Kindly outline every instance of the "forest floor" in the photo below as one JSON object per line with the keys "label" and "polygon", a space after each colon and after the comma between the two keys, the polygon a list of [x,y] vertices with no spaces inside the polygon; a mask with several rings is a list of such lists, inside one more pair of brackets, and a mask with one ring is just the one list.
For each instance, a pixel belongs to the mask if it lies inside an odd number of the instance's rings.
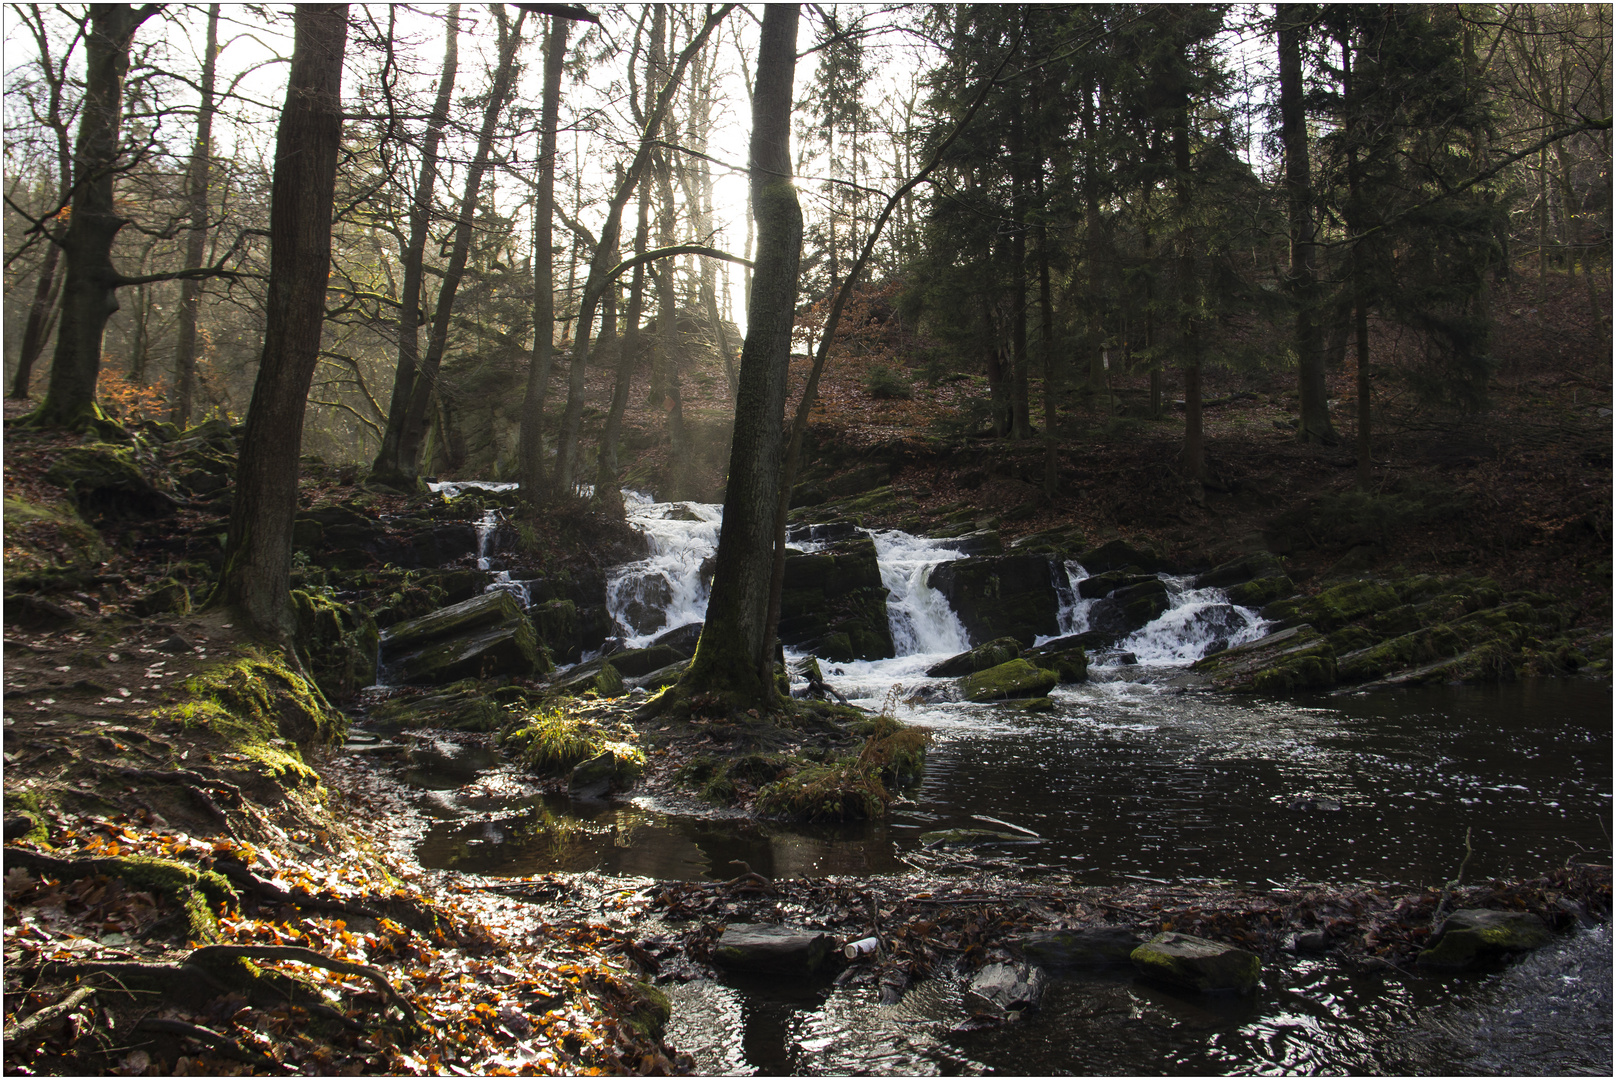
{"label": "forest floor", "polygon": [[[302,757],[274,739],[247,746],[178,713],[198,677],[257,654],[251,639],[219,613],[138,617],[132,603],[170,569],[134,547],[135,527],[104,530],[101,566],[56,602],[72,619],[57,629],[7,625],[5,640],[5,1063],[8,1072],[220,1073],[241,1072],[678,1072],[691,1066],[659,1038],[657,995],[638,982],[671,963],[706,962],[719,921],[738,912],[808,912],[862,934],[870,918],[903,947],[859,977],[876,984],[923,976],[943,952],[997,957],[1005,933],[1090,916],[1141,930],[1170,926],[1271,951],[1287,933],[1322,927],[1351,938],[1365,962],[1404,963],[1429,925],[1439,898],[1338,890],[1288,898],[1136,890],[1082,896],[991,890],[982,875],[900,880],[627,884],[562,876],[495,887],[426,873],[387,843],[380,825],[391,813],[319,750]],[[1057,493],[1043,495],[1044,445],[971,435],[967,405],[982,392],[970,379],[915,380],[911,400],[871,399],[869,370],[892,355],[832,363],[812,431],[825,467],[891,463],[893,504],[868,524],[938,524],[965,503],[995,521],[1006,538],[1054,527],[1079,527],[1092,544],[1125,537],[1202,566],[1264,544],[1287,546],[1290,572],[1299,584],[1356,568],[1479,574],[1577,601],[1580,624],[1608,627],[1611,613],[1611,377],[1608,330],[1589,317],[1579,282],[1550,280],[1549,294],[1504,296],[1489,411],[1466,414],[1420,406],[1398,394],[1390,362],[1375,442],[1375,497],[1354,497],[1352,370],[1332,373],[1332,412],[1344,441],[1333,449],[1298,445],[1289,428],[1295,393],[1274,378],[1213,370],[1207,377],[1207,482],[1186,485],[1175,471],[1183,415],[1141,416],[1145,376],[1117,374],[1108,400],[1072,397],[1061,410]],[[7,587],[19,569],[17,536],[32,550],[82,548],[87,540],[70,523],[15,518],[10,499],[71,514],[66,493],[44,478],[51,461],[78,439],[16,429],[23,403],[6,402]],[[1457,900],[1531,907],[1564,924],[1576,910],[1609,917],[1609,870],[1570,866],[1532,882],[1491,884]],[[684,407],[696,418],[724,411],[723,379],[687,386]],[[150,857],[223,879],[144,872],[128,860]],[[653,444],[662,416],[640,408],[629,418]],[[678,940],[648,944],[647,923],[679,922]],[[666,449],[653,446],[639,466],[654,474]],[[717,476],[696,475],[694,493],[717,491]],[[179,525],[205,524],[197,510],[185,509]]]}

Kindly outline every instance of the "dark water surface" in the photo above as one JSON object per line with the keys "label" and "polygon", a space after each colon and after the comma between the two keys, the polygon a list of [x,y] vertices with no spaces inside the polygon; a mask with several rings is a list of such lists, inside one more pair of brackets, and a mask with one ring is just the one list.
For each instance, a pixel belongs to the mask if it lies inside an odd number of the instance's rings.
{"label": "dark water surface", "polygon": [[[1363,880],[1416,887],[1451,879],[1471,846],[1464,880],[1537,874],[1585,851],[1609,855],[1612,787],[1611,685],[1562,679],[1492,687],[1436,687],[1367,695],[1273,701],[1201,695],[1112,680],[1058,692],[1056,712],[1032,716],[1006,708],[934,706],[909,718],[937,734],[924,779],[889,821],[827,830],[665,813],[652,802],[576,803],[553,797],[446,807],[417,850],[423,865],[495,875],[587,870],[661,878],[731,878],[735,859],[771,876],[899,873],[922,848],[920,833],[941,828],[996,828],[972,815],[992,816],[1038,833],[1042,840],[992,853],[1019,873],[1059,875],[1087,885],[1146,879],[1277,884]],[[1041,1009],[1010,1028],[967,1036],[947,1033],[967,1015],[958,982],[923,982],[892,1007],[873,1006],[866,991],[728,979],[667,988],[676,1006],[670,1036],[705,1072],[1114,1074],[1323,1073],[1610,1073],[1610,937],[1604,929],[1562,942],[1508,973],[1453,978],[1347,972],[1328,959],[1296,959],[1267,968],[1263,987],[1248,999],[1178,994],[1121,974],[1056,982]],[[450,786],[416,773],[421,788]]]}

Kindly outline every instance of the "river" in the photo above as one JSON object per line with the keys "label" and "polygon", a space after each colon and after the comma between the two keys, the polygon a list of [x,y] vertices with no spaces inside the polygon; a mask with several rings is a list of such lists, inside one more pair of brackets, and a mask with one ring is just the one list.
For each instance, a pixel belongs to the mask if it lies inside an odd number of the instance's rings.
{"label": "river", "polygon": [[[605,804],[536,796],[504,807],[457,807],[438,795],[439,821],[416,850],[424,866],[496,875],[585,870],[656,879],[731,877],[736,858],[769,877],[898,874],[927,859],[919,835],[940,828],[1001,828],[987,817],[1033,834],[992,854],[1005,873],[1093,885],[1156,881],[1292,886],[1308,882],[1368,882],[1415,888],[1450,880],[1533,874],[1589,851],[1608,854],[1612,772],[1610,684],[1565,680],[1271,700],[1182,691],[1173,678],[1217,637],[1237,642],[1262,634],[1261,620],[1212,591],[1167,577],[1173,608],[1093,664],[1089,683],[1056,689],[1052,713],[954,703],[924,704],[898,714],[935,732],[925,775],[885,821],[819,829],[681,813],[646,796]],[[1122,975],[1058,981],[1041,1010],[1009,1030],[947,1035],[965,1015],[960,984],[943,978],[918,985],[897,1006],[873,1007],[860,992],[819,984],[785,987],[738,979],[668,987],[676,1007],[670,1037],[708,1072],[905,1073],[1543,1072],[1610,1073],[1610,938],[1604,929],[1569,938],[1509,972],[1459,978],[1347,971],[1328,958],[1291,960],[1270,968],[1258,993],[1238,1000],[1185,996]],[[908,695],[925,684],[924,667],[966,646],[958,621],[924,581],[932,565],[959,556],[948,542],[874,533],[900,655],[892,660],[826,666],[830,683],[858,703],[877,708],[895,683]],[[631,646],[703,615],[699,567],[716,542],[719,507],[629,499],[631,516],[652,540],[649,559],[615,572],[608,587],[616,613],[633,602],[665,610],[661,624],[623,629]],[[1084,629],[1085,603],[1068,594],[1061,610],[1062,633]]]}

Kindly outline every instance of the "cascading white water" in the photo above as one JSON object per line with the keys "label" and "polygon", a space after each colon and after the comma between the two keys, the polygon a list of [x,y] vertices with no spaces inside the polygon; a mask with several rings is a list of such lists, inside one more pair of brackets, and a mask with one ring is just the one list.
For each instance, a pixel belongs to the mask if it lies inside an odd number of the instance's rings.
{"label": "cascading white water", "polygon": [[1224,590],[1215,588],[1194,589],[1190,587],[1191,577],[1158,575],[1168,588],[1170,608],[1153,621],[1118,642],[1118,650],[1132,653],[1140,665],[1183,666],[1198,660],[1220,641],[1225,648],[1261,637],[1265,624],[1255,611],[1230,604]]}
{"label": "cascading white water", "polygon": [[497,525],[497,512],[491,509],[483,511],[483,516],[476,525],[477,553],[477,569],[485,571],[490,570],[488,550],[491,537]]}
{"label": "cascading white water", "polygon": [[[708,593],[700,569],[715,553],[723,506],[715,504],[660,503],[638,493],[624,492],[629,521],[648,537],[652,553],[645,559],[616,568],[607,580],[608,608],[628,647],[643,647],[668,630],[704,619]],[[897,655],[891,659],[830,664],[826,670],[839,690],[854,700],[879,702],[892,684],[926,682],[925,668],[970,647],[968,634],[944,596],[927,583],[932,570],[942,563],[965,557],[950,540],[918,537],[896,530],[861,530],[873,537],[882,581],[888,592],[889,619]],[[1118,641],[1110,655],[1130,653],[1137,667],[1180,668],[1203,656],[1214,644],[1236,645],[1262,635],[1264,623],[1253,611],[1231,605],[1222,589],[1190,589],[1190,578],[1158,575],[1168,588],[1170,608],[1150,624]],[[1080,598],[1076,585],[1091,575],[1077,561],[1068,561],[1058,591],[1058,637],[1089,630],[1089,611],[1098,600]],[[792,544],[801,551],[824,546],[811,540]],[[1108,667],[1104,656],[1096,658],[1096,668]]]}
{"label": "cascading white water", "polygon": [[700,568],[715,552],[722,519],[722,505],[695,503],[659,503],[640,493],[624,491],[625,506],[630,524],[647,536],[651,552],[647,558],[612,569],[607,584],[607,608],[628,647],[643,647],[664,631],[704,620],[708,596]]}
{"label": "cascading white water", "polygon": [[[1057,584],[1057,638],[1084,632],[1089,628],[1088,613],[1095,601],[1080,597],[1077,587],[1080,582],[1091,576],[1084,566],[1074,560],[1066,560],[1064,566],[1066,573],[1066,584]],[[1046,639],[1040,638],[1037,643],[1041,644]]]}
{"label": "cascading white water", "polygon": [[917,654],[955,654],[970,648],[967,632],[945,597],[927,584],[930,573],[937,565],[964,557],[963,553],[949,546],[949,541],[920,538],[897,530],[869,531],[875,545],[882,583],[888,590],[889,622],[898,658]]}

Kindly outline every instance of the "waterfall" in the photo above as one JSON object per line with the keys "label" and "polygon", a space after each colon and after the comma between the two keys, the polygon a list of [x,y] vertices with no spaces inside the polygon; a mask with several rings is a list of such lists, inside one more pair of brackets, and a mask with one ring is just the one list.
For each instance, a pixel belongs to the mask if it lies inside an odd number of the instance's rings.
{"label": "waterfall", "polygon": [[930,587],[927,580],[935,566],[964,557],[962,553],[947,546],[950,541],[921,538],[897,530],[869,531],[875,544],[882,583],[888,591],[889,623],[898,657],[920,654],[956,654],[970,648],[966,631],[944,596]]}
{"label": "waterfall", "polygon": [[1091,576],[1084,566],[1074,560],[1065,560],[1064,565],[1065,573],[1062,582],[1057,583],[1057,638],[1081,633],[1089,629],[1088,612],[1096,600],[1079,597],[1077,587],[1080,582]]}
{"label": "waterfall", "polygon": [[612,569],[607,584],[607,608],[628,647],[643,647],[664,631],[704,620],[708,596],[707,585],[702,569],[715,552],[723,514],[721,504],[659,503],[640,493],[624,491],[625,506],[630,524],[647,537],[651,553],[647,558]]}
{"label": "waterfall", "polygon": [[483,515],[476,526],[477,548],[477,569],[485,571],[490,570],[488,551],[489,544],[493,533],[497,525],[497,512],[491,509],[483,511]]}
{"label": "waterfall", "polygon": [[1217,648],[1225,648],[1252,640],[1262,635],[1265,623],[1253,610],[1231,605],[1224,590],[1215,588],[1195,589],[1190,587],[1191,577],[1160,574],[1160,578],[1168,588],[1170,607],[1146,626],[1118,641],[1117,649],[1134,654],[1139,664],[1181,666],[1191,663]]}

